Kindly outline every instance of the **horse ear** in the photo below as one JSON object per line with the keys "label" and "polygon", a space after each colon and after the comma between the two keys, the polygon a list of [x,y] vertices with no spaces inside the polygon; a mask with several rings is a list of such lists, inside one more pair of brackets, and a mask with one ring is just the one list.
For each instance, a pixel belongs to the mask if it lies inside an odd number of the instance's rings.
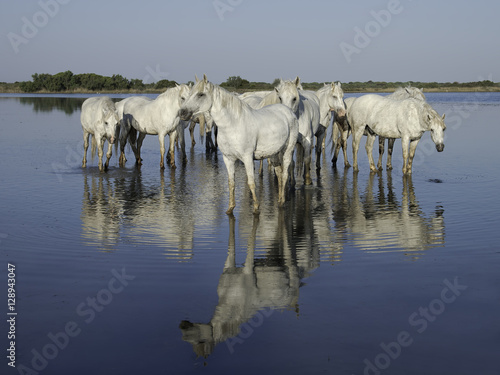
{"label": "horse ear", "polygon": [[195,75],[195,82],[198,83],[199,81],[199,80],[196,74]]}
{"label": "horse ear", "polygon": [[443,114],[442,118],[444,121],[445,117],[445,114]]}
{"label": "horse ear", "polygon": [[294,81],[295,85],[298,86],[300,85],[300,78],[297,76]]}
{"label": "horse ear", "polygon": [[206,84],[208,81],[206,74],[204,74],[203,80]]}
{"label": "horse ear", "polygon": [[337,85],[340,89],[341,87],[341,82],[339,82],[341,81],[337,82]]}
{"label": "horse ear", "polygon": [[177,88],[180,87],[179,84],[175,83],[175,84]]}

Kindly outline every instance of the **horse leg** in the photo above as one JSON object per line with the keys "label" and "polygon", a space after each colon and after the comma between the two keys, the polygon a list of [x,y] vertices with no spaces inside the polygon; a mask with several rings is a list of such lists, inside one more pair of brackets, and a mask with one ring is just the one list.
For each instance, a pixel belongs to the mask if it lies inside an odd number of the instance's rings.
{"label": "horse leg", "polygon": [[119,162],[120,167],[124,167],[127,160],[125,156],[125,148],[128,136],[129,136],[129,131],[127,131],[123,125],[120,126],[122,127],[119,140],[115,142],[119,142],[120,149],[120,153]]}
{"label": "horse leg", "polygon": [[411,175],[412,171],[412,167],[413,159],[414,158],[417,145],[418,145],[419,139],[415,139],[410,141],[409,151],[409,155],[407,169],[407,174]]}
{"label": "horse leg", "polygon": [[[108,140],[108,149],[106,155],[106,160],[105,167],[104,167],[106,171],[108,170],[110,158],[112,157],[112,150],[113,144],[111,144]],[[104,147],[104,144],[103,145]]]}
{"label": "horse leg", "polygon": [[252,155],[249,157],[244,157],[242,161],[243,161],[245,168],[247,176],[247,182],[252,194],[253,202],[254,200],[253,209],[253,213],[255,214],[259,214],[259,202],[256,193],[255,185],[254,170],[254,166],[253,157]]}
{"label": "horse leg", "polygon": [[196,123],[197,122],[192,121],[190,122],[189,131],[191,140],[191,144],[193,148],[194,147],[196,143],[194,137],[194,130]]}
{"label": "horse leg", "polygon": [[168,152],[169,158],[169,163],[170,167],[174,169],[176,168],[175,159],[175,141],[177,138],[177,130],[174,130],[169,136],[170,145],[169,148],[169,154]]}
{"label": "horse leg", "polygon": [[385,138],[380,136],[379,137],[379,156],[377,165],[377,169],[379,170],[383,170],[382,164],[382,160],[384,152]]}
{"label": "horse leg", "polygon": [[386,166],[387,170],[392,170],[392,156],[394,144],[396,139],[394,138],[388,138],[388,148],[387,161]]}
{"label": "horse leg", "polygon": [[218,147],[217,137],[218,133],[218,129],[216,125],[213,125],[213,127],[215,127],[214,133],[215,147],[214,145],[215,149],[214,151],[216,151]]}
{"label": "horse leg", "polygon": [[317,135],[316,154],[316,169],[319,170],[321,169],[321,154],[324,148],[324,144],[326,133],[326,128],[321,125],[320,124],[320,129],[316,135]]}
{"label": "horse leg", "polygon": [[377,170],[374,163],[372,150],[373,152],[373,144],[377,135],[368,133],[366,142],[365,147],[369,161],[371,171],[376,172]]}
{"label": "horse leg", "polygon": [[101,136],[97,136],[99,137],[95,137],[96,141],[96,145],[98,153],[98,164],[100,172],[102,172],[104,171],[103,162],[103,158],[104,150],[103,152],[104,144],[104,143]]}
{"label": "horse leg", "polygon": [[402,170],[403,174],[407,174],[408,170],[408,166],[409,148],[409,141],[410,141],[409,137],[405,137],[407,136],[401,138],[402,146],[403,162],[403,166]]}
{"label": "horse leg", "polygon": [[[349,134],[349,127],[347,126],[344,127],[346,128],[342,130],[341,137],[341,144],[343,152],[344,160],[344,166],[345,168],[349,168],[350,166],[349,161],[348,163],[347,149],[347,141]],[[338,150],[337,153],[338,155]]]}
{"label": "horse leg", "polygon": [[184,129],[185,129],[182,122],[181,121],[177,129],[178,132],[181,152],[182,162],[184,163],[187,161],[187,157],[185,149],[185,134]]}
{"label": "horse leg", "polygon": [[88,151],[90,133],[89,133],[86,131],[83,132],[84,146],[84,151],[82,164],[82,168],[86,168],[87,158],[87,149]]}
{"label": "horse leg", "polygon": [[304,160],[304,165],[305,169],[304,174],[304,181],[305,185],[311,185],[312,183],[311,172],[312,150],[312,140],[307,140],[306,147],[305,145],[304,151],[305,155]]}
{"label": "horse leg", "polygon": [[228,174],[229,196],[229,206],[227,211],[225,213],[231,216],[236,205],[235,202],[235,160],[231,158],[227,157],[223,155],[224,163],[225,163]]}
{"label": "horse leg", "polygon": [[259,163],[259,177],[263,177],[263,159],[261,159]]}
{"label": "horse leg", "polygon": [[338,155],[338,151],[339,143],[338,145],[340,134],[340,129],[339,125],[335,120],[332,125],[332,137],[331,135],[332,141],[332,151],[334,151],[334,155],[331,161],[332,161],[332,166],[336,168],[336,164]]}
{"label": "horse leg", "polygon": [[362,137],[364,132],[364,129],[365,128],[361,127],[352,133],[352,145],[353,151],[352,149],[353,157],[353,169],[355,172],[359,171],[357,156],[358,151],[359,149],[360,141]]}
{"label": "horse leg", "polygon": [[135,154],[136,158],[136,164],[138,165],[142,165],[142,160],[140,156],[140,153],[143,141],[146,135],[145,133],[139,132],[139,135],[137,139],[136,146]]}

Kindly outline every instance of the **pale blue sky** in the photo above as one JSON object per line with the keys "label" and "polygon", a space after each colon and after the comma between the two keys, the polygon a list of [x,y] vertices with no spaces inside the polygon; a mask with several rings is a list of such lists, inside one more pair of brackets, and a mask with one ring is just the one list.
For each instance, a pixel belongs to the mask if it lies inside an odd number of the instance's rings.
{"label": "pale blue sky", "polygon": [[298,75],[305,82],[338,80],[343,81],[475,81],[482,78],[500,82],[500,2],[492,0],[447,0],[443,1],[411,0],[338,1],[316,0],[172,0],[168,1],[44,0],[37,1],[3,0],[0,6],[0,81],[12,82],[31,79],[33,73],[55,73],[69,69],[74,73],[120,74],[128,78],[137,78],[150,82],[165,78],[185,82],[205,73],[212,82],[221,83],[231,76],[238,75],[251,81],[272,82],[274,78],[293,78]]}

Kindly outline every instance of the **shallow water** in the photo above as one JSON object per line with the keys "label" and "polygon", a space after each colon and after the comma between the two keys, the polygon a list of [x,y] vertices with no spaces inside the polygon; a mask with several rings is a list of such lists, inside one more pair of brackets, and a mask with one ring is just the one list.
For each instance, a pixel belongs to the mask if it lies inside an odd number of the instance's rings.
{"label": "shallow water", "polygon": [[[437,153],[427,133],[418,146],[411,179],[403,177],[400,141],[396,141],[392,172],[370,173],[364,148],[360,146],[360,172],[331,168],[330,149],[312,187],[297,187],[282,210],[278,211],[276,185],[266,172],[256,185],[261,201],[261,213],[257,220],[251,212],[251,201],[242,166],[237,169],[237,205],[233,219],[224,214],[228,204],[227,176],[221,155],[207,155],[198,137],[196,147],[188,147],[186,165],[177,160],[178,169],[160,172],[158,139],[149,135],[143,145],[143,167],[136,169],[129,150],[127,166],[120,169],[114,155],[108,173],[100,173],[95,160],[82,170],[82,139],[79,109],[85,96],[0,96],[0,188],[0,239],[2,279],[6,283],[8,262],[16,266],[16,366],[25,374],[28,368],[43,374],[111,374],[264,373],[405,374],[497,374],[500,324],[499,232],[498,228],[499,148],[500,93],[429,93],[428,100],[440,114],[446,113],[447,133],[445,152]],[[4,356],[1,373],[17,373]],[[4,350],[10,346],[4,323],[0,341]],[[7,301],[6,284],[0,294],[3,301]]]}

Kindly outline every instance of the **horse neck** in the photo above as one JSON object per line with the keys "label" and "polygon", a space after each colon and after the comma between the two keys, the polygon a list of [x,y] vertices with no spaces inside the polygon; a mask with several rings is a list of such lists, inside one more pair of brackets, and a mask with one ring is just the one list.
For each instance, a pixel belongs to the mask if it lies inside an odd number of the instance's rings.
{"label": "horse neck", "polygon": [[250,107],[244,102],[221,87],[214,85],[212,97],[213,102],[210,111],[210,115],[219,128],[223,128],[226,124],[230,124],[232,126],[237,126],[242,122],[238,120],[244,111],[250,110]]}
{"label": "horse neck", "polygon": [[412,99],[415,104],[416,105],[419,117],[419,122],[423,129],[427,130],[425,131],[431,130],[431,128],[427,121],[426,116],[431,113],[433,109],[429,104],[421,100],[412,98],[414,99]]}
{"label": "horse neck", "polygon": [[171,88],[166,91],[158,96],[151,104],[153,106],[157,108],[162,112],[166,109],[172,109],[175,111],[179,111],[178,99],[179,90],[176,86],[175,88]]}

